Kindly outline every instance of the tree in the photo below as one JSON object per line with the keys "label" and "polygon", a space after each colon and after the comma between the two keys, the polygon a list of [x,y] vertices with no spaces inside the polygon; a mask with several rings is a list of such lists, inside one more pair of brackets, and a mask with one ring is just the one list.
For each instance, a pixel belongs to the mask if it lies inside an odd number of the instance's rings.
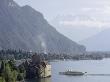
{"label": "tree", "polygon": [[20,74],[21,73],[25,73],[25,68],[23,64],[22,64],[18,67],[19,69]]}
{"label": "tree", "polygon": [[17,76],[17,80],[20,81],[22,81],[24,79],[23,75],[19,73]]}
{"label": "tree", "polygon": [[15,61],[13,60],[9,60],[11,61],[8,61],[10,67],[12,71],[15,70],[17,70],[17,67],[15,65]]}
{"label": "tree", "polygon": [[1,62],[1,66],[0,73],[2,78],[2,82],[5,82],[5,73],[4,75],[5,71],[5,62],[3,61]]}
{"label": "tree", "polygon": [[16,70],[12,70],[12,68],[8,62],[4,61],[2,61],[1,66],[1,72],[2,82],[16,82],[17,76],[17,71]]}
{"label": "tree", "polygon": [[13,74],[11,71],[10,67],[8,63],[4,64],[6,65],[4,73],[5,75],[5,81],[8,82],[14,82],[13,79],[14,78],[12,74]]}

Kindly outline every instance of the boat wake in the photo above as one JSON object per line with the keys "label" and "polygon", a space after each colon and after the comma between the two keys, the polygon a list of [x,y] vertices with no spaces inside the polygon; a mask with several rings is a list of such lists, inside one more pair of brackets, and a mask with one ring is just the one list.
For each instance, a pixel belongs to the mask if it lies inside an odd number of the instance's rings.
{"label": "boat wake", "polygon": [[87,74],[84,76],[110,76],[110,74]]}

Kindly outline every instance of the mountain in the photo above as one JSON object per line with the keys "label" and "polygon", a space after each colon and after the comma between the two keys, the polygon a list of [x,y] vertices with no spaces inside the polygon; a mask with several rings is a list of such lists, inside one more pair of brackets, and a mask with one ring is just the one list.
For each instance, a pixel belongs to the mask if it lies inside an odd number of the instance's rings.
{"label": "mountain", "polygon": [[85,15],[81,15],[83,14],[79,15],[59,15],[52,20],[51,23],[58,31],[68,37],[74,41],[78,42],[94,35],[98,33],[103,30],[102,28],[98,27],[100,25],[97,25],[97,23],[96,19],[93,18],[89,16]]}
{"label": "mountain", "polygon": [[85,47],[82,45],[80,45],[75,42],[74,42],[61,34],[54,29],[54,27],[49,24],[46,20],[41,13],[35,10],[31,7],[27,5],[22,7],[20,6],[12,0],[0,0],[1,1],[0,4],[0,49],[14,49],[18,50],[19,49],[31,51],[43,52],[58,53],[76,53],[85,52]]}
{"label": "mountain", "polygon": [[110,51],[110,41],[109,36],[110,38],[109,34],[110,36],[110,29],[109,28],[95,35],[84,40],[80,41],[80,43],[86,46],[88,51]]}

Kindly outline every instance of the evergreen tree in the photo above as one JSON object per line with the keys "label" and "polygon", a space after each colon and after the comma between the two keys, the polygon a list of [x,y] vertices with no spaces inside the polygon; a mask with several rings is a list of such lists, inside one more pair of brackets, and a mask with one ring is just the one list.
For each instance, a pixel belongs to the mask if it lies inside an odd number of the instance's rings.
{"label": "evergreen tree", "polygon": [[0,73],[1,71],[2,82],[6,82],[5,79],[5,62],[3,61],[1,62],[1,66]]}
{"label": "evergreen tree", "polygon": [[6,63],[5,72],[4,71],[5,77],[5,81],[8,82],[14,82],[13,79],[14,78],[12,74],[13,74],[11,71],[10,67],[8,63]]}
{"label": "evergreen tree", "polygon": [[2,82],[16,82],[17,76],[17,71],[12,69],[11,65],[7,62],[6,61],[2,61],[1,66],[0,72],[1,71]]}

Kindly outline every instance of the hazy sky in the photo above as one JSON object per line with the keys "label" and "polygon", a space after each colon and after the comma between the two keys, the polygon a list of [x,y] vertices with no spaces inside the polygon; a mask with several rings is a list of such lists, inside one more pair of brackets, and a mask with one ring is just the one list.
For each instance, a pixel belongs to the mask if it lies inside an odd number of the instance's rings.
{"label": "hazy sky", "polygon": [[[109,28],[110,26],[110,0],[14,0],[17,2],[21,5],[29,5],[35,9],[41,12],[47,20],[51,23],[53,21],[58,23],[54,23],[57,24],[61,25],[62,28],[56,27],[57,30],[66,36],[75,41],[83,40],[84,39],[88,37],[87,35],[89,35],[89,37],[97,33],[101,29]],[[66,16],[66,15],[70,15],[74,16],[73,17],[72,21],[71,19],[70,21],[71,17],[71,16],[70,17],[70,19],[68,18],[64,20],[62,18]],[[77,28],[80,30],[75,31],[74,27],[83,27],[80,29],[81,28]],[[87,28],[91,28],[95,27],[95,29],[89,29]],[[85,29],[83,32],[82,30],[82,28],[86,28]],[[85,35],[81,35],[81,33],[84,34],[86,34]],[[71,28],[67,28],[70,26],[71,26]],[[59,18],[57,19],[56,19],[58,16]],[[59,19],[60,17],[61,16],[61,19]],[[78,32],[81,31],[82,31],[82,32]],[[55,20],[57,21],[54,21]],[[87,29],[89,30],[86,30]],[[76,35],[75,33],[76,32]]]}
{"label": "hazy sky", "polygon": [[30,5],[37,10],[43,13],[45,17],[49,20],[54,19],[52,18],[57,16],[58,15],[62,15],[71,14],[75,15],[73,14],[88,14],[94,17],[98,16],[97,17],[98,19],[102,19],[102,20],[106,18],[104,15],[106,15],[106,16],[110,14],[110,0],[14,0],[17,1],[19,3],[21,4],[19,5],[26,5],[26,4]]}

